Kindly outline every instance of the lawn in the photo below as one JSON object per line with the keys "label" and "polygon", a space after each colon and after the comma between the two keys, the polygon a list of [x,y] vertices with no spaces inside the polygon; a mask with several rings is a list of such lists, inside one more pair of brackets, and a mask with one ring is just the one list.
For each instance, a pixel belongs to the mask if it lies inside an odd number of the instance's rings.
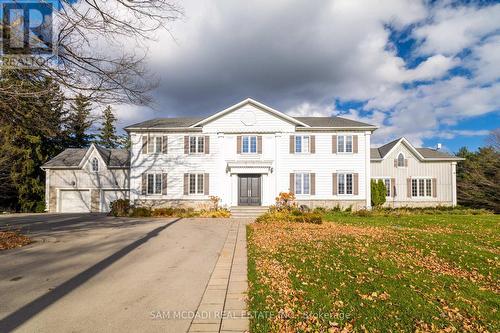
{"label": "lawn", "polygon": [[449,214],[427,215],[358,217],[346,213],[325,214],[325,222],[319,225],[300,223],[255,223],[248,226],[249,280],[249,306],[252,332],[348,332],[352,331],[385,332],[496,332],[500,331],[500,286],[499,282],[500,274],[500,217],[496,215],[453,215]]}

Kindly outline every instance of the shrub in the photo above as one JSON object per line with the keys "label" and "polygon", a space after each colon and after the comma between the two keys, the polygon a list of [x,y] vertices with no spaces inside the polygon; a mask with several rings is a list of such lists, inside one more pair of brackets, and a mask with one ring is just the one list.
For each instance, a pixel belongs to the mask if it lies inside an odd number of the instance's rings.
{"label": "shrub", "polygon": [[40,201],[36,203],[35,210],[36,213],[41,213],[45,212],[46,207],[45,202],[46,201]]}
{"label": "shrub", "polygon": [[231,214],[229,210],[225,209],[217,209],[219,210],[214,210],[206,211],[208,210],[203,210],[199,212],[199,217],[218,218],[227,218],[231,217]]}
{"label": "shrub", "polygon": [[279,210],[289,210],[293,209],[296,205],[295,201],[295,197],[294,193],[290,192],[280,192],[278,197],[275,198],[276,203],[275,204],[274,209]]}
{"label": "shrub", "polygon": [[216,196],[210,196],[209,198],[212,204],[212,210],[215,211],[219,210],[220,197]]}
{"label": "shrub", "polygon": [[471,209],[460,207],[449,207],[440,206],[436,207],[427,207],[417,208],[407,207],[395,208],[383,207],[376,208],[370,211],[364,210],[360,210],[352,213],[353,215],[362,217],[373,216],[401,216],[424,215],[438,215],[442,214],[449,215],[488,215],[494,212],[483,209]]}
{"label": "shrub", "polygon": [[130,207],[130,201],[127,199],[119,199],[112,202],[111,201],[110,208],[110,215],[112,215],[116,217],[119,216],[127,216],[129,215]]}
{"label": "shrub", "polygon": [[381,206],[385,203],[386,199],[386,188],[384,183],[383,180],[371,180],[371,200],[372,206],[376,207]]}
{"label": "shrub", "polygon": [[260,216],[255,221],[261,223],[272,222],[288,222],[307,223],[322,224],[322,214],[318,212],[304,212],[297,209],[293,209],[289,210],[273,210],[266,213]]}
{"label": "shrub", "polygon": [[152,216],[152,212],[150,208],[144,207],[133,207],[130,211],[129,217],[150,217]]}

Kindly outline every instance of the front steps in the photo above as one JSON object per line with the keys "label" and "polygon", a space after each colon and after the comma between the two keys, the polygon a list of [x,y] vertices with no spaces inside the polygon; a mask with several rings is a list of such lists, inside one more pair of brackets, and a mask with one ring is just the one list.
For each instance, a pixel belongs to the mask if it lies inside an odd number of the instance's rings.
{"label": "front steps", "polygon": [[254,219],[268,211],[269,207],[265,206],[234,206],[230,208],[232,218],[237,218]]}

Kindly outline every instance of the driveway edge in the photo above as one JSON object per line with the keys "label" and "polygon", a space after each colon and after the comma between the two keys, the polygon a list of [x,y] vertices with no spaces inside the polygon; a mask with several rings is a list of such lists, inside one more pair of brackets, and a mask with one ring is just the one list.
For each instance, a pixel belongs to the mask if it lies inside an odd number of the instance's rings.
{"label": "driveway edge", "polygon": [[201,301],[189,328],[188,332],[249,332],[249,317],[246,308],[246,293],[248,288],[247,273],[246,225],[249,221],[237,219],[237,221],[231,221],[231,225],[224,245],[208,283]]}

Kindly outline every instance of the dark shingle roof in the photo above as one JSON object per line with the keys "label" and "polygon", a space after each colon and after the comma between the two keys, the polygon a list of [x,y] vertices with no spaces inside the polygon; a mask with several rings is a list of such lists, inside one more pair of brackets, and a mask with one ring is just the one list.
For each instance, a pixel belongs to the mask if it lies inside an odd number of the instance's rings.
{"label": "dark shingle roof", "polygon": [[[163,128],[186,128],[204,119],[199,117],[197,118],[158,118],[134,124],[126,127],[125,129],[144,128],[158,129]],[[295,119],[312,127],[339,127],[343,128],[356,127],[374,127],[374,126],[364,123],[340,117],[292,117]]]}
{"label": "dark shingle roof", "polygon": [[379,152],[381,157],[384,157],[398,142],[402,139],[400,138],[399,138],[384,145],[378,148]]}
{"label": "dark shingle roof", "polygon": [[457,157],[453,155],[446,152],[429,148],[416,148],[417,151],[425,158],[457,158]]}
{"label": "dark shingle roof", "polygon": [[43,168],[60,167],[71,167],[78,166],[81,161],[86,153],[88,148],[68,148],[47,162],[42,166]]}
{"label": "dark shingle roof", "polygon": [[[54,168],[77,167],[83,159],[89,148],[68,148],[44,164],[42,167],[47,169]],[[108,167],[129,167],[130,164],[129,151],[125,149],[108,149],[95,145],[97,150],[105,162]]]}
{"label": "dark shingle roof", "polygon": [[125,149],[108,149],[95,145],[98,151],[108,167],[128,167],[130,164],[129,151]]}
{"label": "dark shingle roof", "polygon": [[[462,159],[443,151],[439,151],[435,149],[427,148],[415,148],[423,157],[425,159],[441,159],[458,160]],[[377,148],[370,148],[370,159],[381,159],[385,157],[389,152],[402,138],[397,139]]]}
{"label": "dark shingle roof", "polygon": [[186,128],[206,118],[202,117],[184,117],[180,118],[159,118],[153,119],[138,123],[125,127],[125,129],[136,128]]}
{"label": "dark shingle roof", "polygon": [[335,117],[292,117],[295,119],[308,125],[312,127],[354,127],[375,127],[372,125],[360,122],[345,118],[339,117],[333,116]]}
{"label": "dark shingle roof", "polygon": [[381,156],[378,148],[371,148],[370,151],[370,158],[373,159],[379,159],[383,157]]}

